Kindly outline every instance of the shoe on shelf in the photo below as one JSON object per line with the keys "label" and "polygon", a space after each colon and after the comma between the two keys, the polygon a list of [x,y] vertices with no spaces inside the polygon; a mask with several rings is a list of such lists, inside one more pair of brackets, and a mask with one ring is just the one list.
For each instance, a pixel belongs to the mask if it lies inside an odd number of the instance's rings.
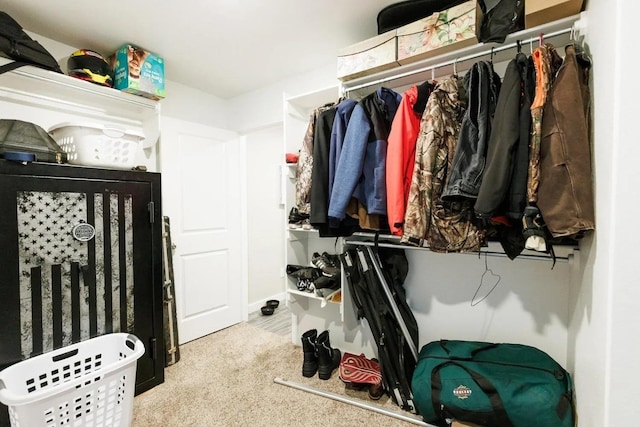
{"label": "shoe on shelf", "polygon": [[334,265],[333,260],[328,256],[324,252],[322,256],[318,252],[314,252],[311,261],[311,265],[321,270],[324,276],[332,278],[336,278],[340,276],[341,272],[339,265]]}
{"label": "shoe on shelf", "polygon": [[[297,229],[304,228],[304,224],[302,223],[306,220],[309,221],[309,215],[307,214],[300,213],[297,207],[292,207],[289,214],[288,220],[289,228],[293,229]],[[310,223],[308,224],[310,230],[310,226],[311,227]]]}
{"label": "shoe on shelf", "polygon": [[293,164],[297,163],[299,158],[299,154],[295,153],[286,153],[285,155],[285,159],[287,164]]}

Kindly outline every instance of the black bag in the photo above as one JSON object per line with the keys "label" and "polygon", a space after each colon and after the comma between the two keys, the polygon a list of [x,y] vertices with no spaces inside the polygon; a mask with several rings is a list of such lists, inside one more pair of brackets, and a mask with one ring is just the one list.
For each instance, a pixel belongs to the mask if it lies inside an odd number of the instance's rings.
{"label": "black bag", "polygon": [[524,0],[480,0],[479,3],[482,16],[479,30],[477,32],[478,40],[485,43],[492,42],[503,43],[507,35],[513,32],[524,29]]}
{"label": "black bag", "polygon": [[13,18],[6,13],[0,11],[0,55],[16,61],[0,66],[0,74],[4,73],[25,65],[31,65],[61,73],[63,72],[55,59],[41,44],[31,38]]}
{"label": "black bag", "polygon": [[389,31],[431,15],[432,14],[449,8],[463,2],[465,0],[408,0],[392,4],[384,8],[378,13],[377,17],[378,35]]}

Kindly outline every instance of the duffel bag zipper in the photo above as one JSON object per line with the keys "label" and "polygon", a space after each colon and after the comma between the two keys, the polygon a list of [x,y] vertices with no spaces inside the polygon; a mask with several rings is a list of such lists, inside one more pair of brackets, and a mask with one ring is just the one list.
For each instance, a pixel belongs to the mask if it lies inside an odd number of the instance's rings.
{"label": "duffel bag zipper", "polygon": [[444,357],[434,356],[430,356],[425,359],[434,359],[450,361],[461,362],[468,362],[490,364],[504,366],[508,366],[515,367],[524,368],[541,371],[553,375],[556,379],[560,381],[565,379],[565,374],[561,371],[556,370],[552,371],[547,369],[542,368],[523,365],[510,363],[506,363],[487,361],[479,361],[471,359],[461,358]]}

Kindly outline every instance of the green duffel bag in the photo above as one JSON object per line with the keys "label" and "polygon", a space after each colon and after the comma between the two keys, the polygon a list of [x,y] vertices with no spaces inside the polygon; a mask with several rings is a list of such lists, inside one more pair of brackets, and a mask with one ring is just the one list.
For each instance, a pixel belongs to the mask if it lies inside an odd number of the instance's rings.
{"label": "green duffel bag", "polygon": [[533,347],[516,344],[498,344],[482,342],[443,340],[432,342],[422,347],[412,379],[412,388],[415,404],[419,413],[427,423],[443,426],[447,425],[446,420],[454,419],[492,427],[574,427],[575,423],[572,382],[569,373],[546,353]]}

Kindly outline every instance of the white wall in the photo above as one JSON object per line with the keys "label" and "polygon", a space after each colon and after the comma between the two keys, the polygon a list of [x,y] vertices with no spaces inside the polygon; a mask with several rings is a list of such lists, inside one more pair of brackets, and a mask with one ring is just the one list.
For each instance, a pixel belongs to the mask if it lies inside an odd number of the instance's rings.
{"label": "white wall", "polygon": [[[640,418],[640,411],[635,398],[636,386],[640,378],[640,341],[637,336],[637,329],[640,322],[638,274],[638,234],[635,228],[638,218],[639,207],[640,171],[637,164],[640,157],[640,147],[638,143],[638,102],[640,91],[630,80],[631,74],[638,66],[638,60],[634,53],[637,49],[637,32],[640,3],[630,0],[619,0],[615,2],[598,2],[598,11],[606,15],[600,15],[594,10],[589,23],[599,29],[592,38],[600,37],[597,51],[600,68],[594,71],[594,82],[601,92],[610,91],[608,95],[603,95],[607,101],[601,108],[612,107],[605,117],[611,117],[613,122],[602,122],[598,115],[599,128],[596,141],[603,146],[600,151],[609,150],[609,155],[605,158],[611,161],[607,178],[612,193],[598,195],[598,204],[606,211],[602,220],[603,230],[597,235],[608,234],[607,245],[600,248],[597,253],[597,265],[601,260],[601,256],[610,263],[607,274],[608,296],[605,307],[607,314],[607,334],[604,341],[594,342],[594,346],[606,344],[605,421],[606,426],[637,425]],[[601,43],[612,40],[607,50]],[[610,54],[611,46],[615,46],[615,54]],[[608,252],[609,258],[601,253]]]}
{"label": "white wall", "polygon": [[420,250],[406,250],[409,263],[409,272],[405,284],[408,299],[419,326],[419,345],[423,346],[429,342],[442,339],[453,339],[494,342],[518,343],[534,346],[546,352],[562,365],[566,365],[566,352],[568,335],[570,278],[572,265],[567,262],[557,262],[554,268],[550,259],[537,260],[518,258],[512,261],[505,256],[489,256],[474,254],[443,254]]}
{"label": "white wall", "polygon": [[[611,333],[615,283],[612,269],[617,257],[626,258],[623,252],[618,252],[615,246],[617,214],[613,209],[615,188],[614,173],[617,169],[614,149],[617,145],[615,107],[618,102],[615,81],[619,78],[616,58],[621,56],[618,44],[619,36],[614,29],[619,27],[617,9],[621,1],[588,1],[587,10],[588,27],[585,41],[593,59],[592,81],[593,119],[592,136],[596,206],[596,233],[581,243],[581,260],[583,265],[576,271],[578,275],[571,300],[572,316],[570,326],[569,350],[570,368],[574,375],[580,426],[634,425],[632,417],[628,417],[632,405],[626,406],[626,411],[619,412],[614,416],[624,418],[626,423],[612,422],[610,383],[612,378],[611,351],[612,338]],[[629,388],[623,387],[623,393],[628,392]]]}
{"label": "white wall", "polygon": [[284,162],[282,151],[282,126],[278,125],[253,132],[246,136],[247,170],[247,230],[248,240],[247,245],[248,259],[249,305],[259,308],[265,300],[275,296],[282,297],[284,280],[281,274],[284,263],[284,254],[282,250],[284,243],[284,220],[283,207],[280,203],[280,167]]}
{"label": "white wall", "polygon": [[231,117],[230,122],[231,128],[242,133],[248,133],[267,126],[282,123],[283,119],[283,93],[287,96],[294,96],[337,84],[335,60],[325,66],[304,74],[280,81],[274,84],[238,97],[231,99],[228,106]]}

